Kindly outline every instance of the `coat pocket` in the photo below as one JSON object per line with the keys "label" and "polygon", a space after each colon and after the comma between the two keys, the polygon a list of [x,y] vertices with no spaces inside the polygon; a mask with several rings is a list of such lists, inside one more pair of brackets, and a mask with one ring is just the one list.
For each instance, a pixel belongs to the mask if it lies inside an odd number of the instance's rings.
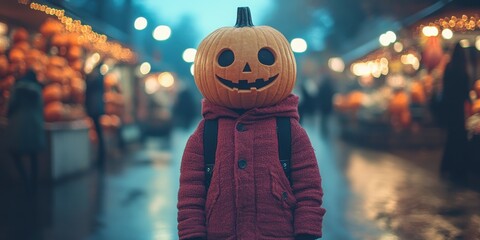
{"label": "coat pocket", "polygon": [[210,221],[211,216],[219,197],[220,193],[220,189],[218,185],[218,181],[216,181],[216,184],[211,184],[208,190],[207,195],[205,206],[206,214],[206,220],[207,226]]}
{"label": "coat pocket", "polygon": [[271,187],[272,193],[275,198],[281,205],[284,209],[293,210],[296,206],[296,199],[289,184],[285,183],[285,182],[289,182],[288,181],[285,176],[282,176],[286,179],[282,179],[284,180],[283,182],[280,176],[273,172],[270,173],[271,177]]}

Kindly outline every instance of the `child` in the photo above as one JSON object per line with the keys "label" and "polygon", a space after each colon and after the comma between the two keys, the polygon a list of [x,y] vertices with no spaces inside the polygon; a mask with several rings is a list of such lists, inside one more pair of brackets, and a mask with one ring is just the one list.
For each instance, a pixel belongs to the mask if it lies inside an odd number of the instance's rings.
{"label": "child", "polygon": [[326,210],[321,207],[323,195],[319,170],[312,146],[305,131],[298,123],[298,97],[290,93],[295,83],[296,68],[294,56],[285,37],[273,28],[265,26],[253,27],[249,8],[239,8],[236,26],[232,28],[220,28],[205,38],[198,48],[195,64],[195,83],[205,98],[203,102],[203,119],[187,143],[182,160],[178,208],[178,227],[180,239],[313,239],[321,237],[322,220]]}

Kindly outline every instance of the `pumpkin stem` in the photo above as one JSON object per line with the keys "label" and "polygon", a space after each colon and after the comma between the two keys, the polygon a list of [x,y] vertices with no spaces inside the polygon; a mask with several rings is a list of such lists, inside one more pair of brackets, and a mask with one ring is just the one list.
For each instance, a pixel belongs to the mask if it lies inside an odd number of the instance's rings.
{"label": "pumpkin stem", "polygon": [[253,25],[250,11],[249,7],[238,7],[237,12],[237,20],[235,26],[235,27],[239,28],[244,27],[251,27],[255,26]]}

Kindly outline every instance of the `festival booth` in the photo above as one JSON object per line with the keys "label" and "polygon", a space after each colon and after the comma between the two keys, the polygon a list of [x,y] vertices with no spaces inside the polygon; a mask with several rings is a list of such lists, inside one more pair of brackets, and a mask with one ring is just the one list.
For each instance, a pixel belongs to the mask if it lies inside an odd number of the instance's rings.
{"label": "festival booth", "polygon": [[382,47],[373,51],[362,57],[354,60],[349,65],[351,80],[347,82],[334,98],[334,105],[340,120],[342,137],[364,145],[384,148],[421,147],[432,147],[441,146],[445,140],[445,134],[441,127],[441,121],[439,117],[443,74],[453,46],[459,41],[469,54],[468,68],[471,76],[470,83],[471,90],[470,95],[472,105],[466,106],[467,112],[466,123],[471,135],[480,134],[480,80],[480,53],[480,24],[479,11],[465,10],[448,11],[442,11],[395,32],[389,31],[381,35],[379,40]]}
{"label": "festival booth", "polygon": [[[7,111],[11,88],[16,80],[12,75],[16,65],[25,63],[34,69],[43,88],[45,129],[48,137],[48,148],[42,156],[39,164],[41,172],[40,176],[45,180],[55,180],[87,170],[92,164],[95,148],[96,134],[90,120],[85,113],[85,75],[102,59],[101,72],[104,76],[105,90],[104,101],[106,114],[101,118],[101,123],[107,132],[115,132],[121,126],[125,113],[125,95],[131,99],[131,93],[124,94],[123,87],[129,88],[129,72],[133,72],[132,65],[136,60],[135,54],[129,49],[116,42],[109,41],[107,37],[92,30],[92,26],[84,25],[78,20],[66,16],[64,10],[52,8],[46,5],[34,3],[24,5],[19,3],[14,9],[19,9],[25,14],[31,14],[39,17],[42,21],[41,25],[35,24],[29,24],[25,26],[9,17],[4,18],[0,23],[0,113],[2,132],[2,143],[7,141],[4,129],[8,127]],[[1,149],[0,154],[8,156],[7,149]],[[134,120],[126,118],[130,122]],[[5,148],[6,144],[0,144]]]}

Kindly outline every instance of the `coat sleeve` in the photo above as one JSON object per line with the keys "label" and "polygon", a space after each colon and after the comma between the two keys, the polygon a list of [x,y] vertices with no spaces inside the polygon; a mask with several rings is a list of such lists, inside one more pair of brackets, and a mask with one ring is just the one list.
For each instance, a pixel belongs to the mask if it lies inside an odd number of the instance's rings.
{"label": "coat sleeve", "polygon": [[184,239],[201,238],[206,239],[205,206],[206,197],[204,164],[203,147],[203,131],[204,121],[202,121],[196,130],[187,142],[182,159],[180,173],[180,186],[178,194],[178,202],[177,206],[178,210],[178,224],[179,238]]}
{"label": "coat sleeve", "polygon": [[322,206],[323,191],[321,185],[321,178],[317,162],[313,148],[305,131],[296,120],[291,120],[292,142],[291,177],[293,192],[297,200],[297,205],[294,214],[294,227],[296,236],[305,234],[320,237],[322,236],[322,223],[323,217],[326,211]]}

